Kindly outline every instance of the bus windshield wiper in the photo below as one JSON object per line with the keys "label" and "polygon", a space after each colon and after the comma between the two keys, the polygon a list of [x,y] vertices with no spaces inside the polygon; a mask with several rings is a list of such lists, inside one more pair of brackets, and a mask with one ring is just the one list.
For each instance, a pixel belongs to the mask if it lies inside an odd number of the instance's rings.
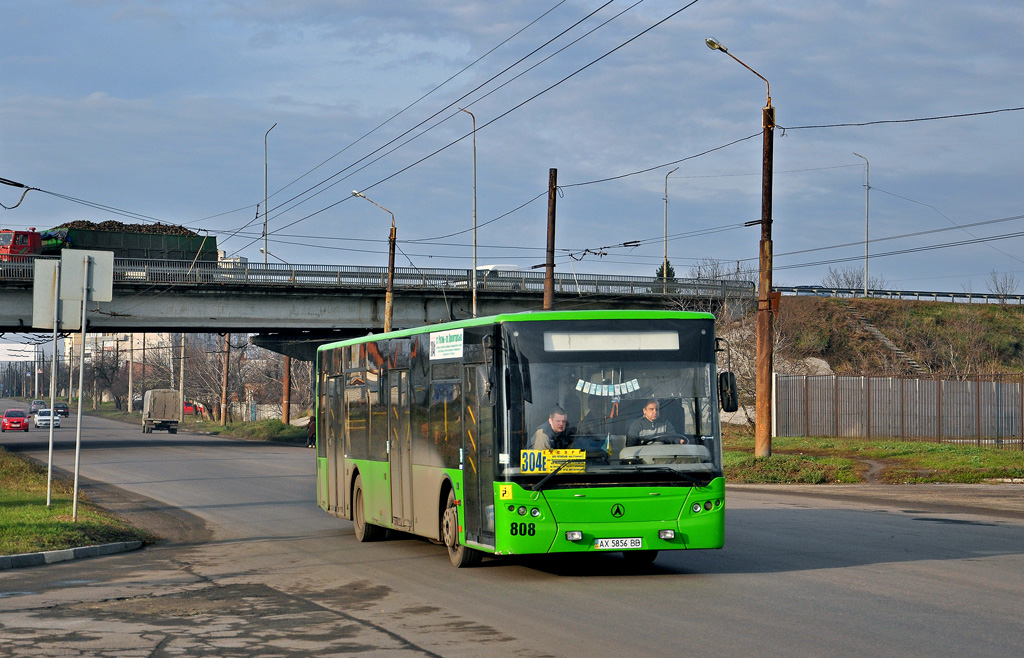
{"label": "bus windshield wiper", "polygon": [[566,460],[529,489],[533,491],[541,491],[546,483],[556,474],[564,468],[571,461]]}
{"label": "bus windshield wiper", "polygon": [[645,466],[636,467],[635,472],[670,472],[701,487],[707,486],[711,479],[704,480],[685,472],[673,468],[668,466]]}

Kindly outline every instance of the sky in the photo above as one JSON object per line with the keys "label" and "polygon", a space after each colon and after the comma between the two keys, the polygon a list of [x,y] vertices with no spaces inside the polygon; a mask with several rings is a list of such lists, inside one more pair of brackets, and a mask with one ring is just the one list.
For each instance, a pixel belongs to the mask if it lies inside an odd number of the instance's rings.
{"label": "sky", "polygon": [[[227,255],[261,263],[264,183],[269,197],[269,262],[386,266],[390,214],[351,193],[355,189],[396,216],[400,267],[469,269],[473,263],[473,117],[476,123],[478,264],[541,265],[545,257],[549,169],[557,169],[556,272],[654,276],[666,252],[677,276],[692,276],[710,260],[730,271],[756,272],[760,228],[744,224],[761,218],[761,112],[768,92],[764,81],[704,40],[715,36],[733,55],[768,80],[778,126],[774,137],[773,236],[775,285],[819,285],[830,269],[863,271],[866,227],[871,282],[890,289],[988,292],[996,276],[1024,282],[1024,66],[1024,5],[1018,0],[884,0],[849,2],[822,0],[430,1],[289,0],[243,1],[42,0],[7,4],[0,29],[0,177],[37,189],[0,188],[0,228],[45,228],[73,220],[173,223],[215,236]],[[866,160],[870,168],[870,197],[865,193]]]}

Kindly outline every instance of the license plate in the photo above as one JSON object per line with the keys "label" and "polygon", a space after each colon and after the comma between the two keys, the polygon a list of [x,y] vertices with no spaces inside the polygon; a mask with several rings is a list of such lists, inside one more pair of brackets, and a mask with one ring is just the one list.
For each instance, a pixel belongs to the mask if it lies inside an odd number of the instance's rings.
{"label": "license plate", "polygon": [[642,538],[603,538],[599,539],[595,539],[595,549],[602,550],[619,550],[638,549],[642,548]]}

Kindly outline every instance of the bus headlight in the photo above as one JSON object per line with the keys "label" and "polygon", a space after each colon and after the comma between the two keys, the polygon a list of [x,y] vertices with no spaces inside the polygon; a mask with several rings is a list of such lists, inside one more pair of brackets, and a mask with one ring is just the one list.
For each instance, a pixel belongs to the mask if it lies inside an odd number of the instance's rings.
{"label": "bus headlight", "polygon": [[541,511],[537,508],[532,508],[530,511],[531,516],[534,517],[540,517],[541,515]]}
{"label": "bus headlight", "polygon": [[520,506],[517,511],[517,513],[521,516],[525,516],[528,509],[524,506]]}
{"label": "bus headlight", "polygon": [[697,513],[701,512],[703,508],[700,502],[697,503],[694,503],[691,508],[693,513]]}
{"label": "bus headlight", "polygon": [[568,531],[564,534],[567,541],[578,541],[582,540],[584,534],[580,531]]}
{"label": "bus headlight", "polygon": [[671,540],[675,538],[675,531],[670,529],[665,529],[663,530],[659,530],[658,535],[659,539],[666,540]]}

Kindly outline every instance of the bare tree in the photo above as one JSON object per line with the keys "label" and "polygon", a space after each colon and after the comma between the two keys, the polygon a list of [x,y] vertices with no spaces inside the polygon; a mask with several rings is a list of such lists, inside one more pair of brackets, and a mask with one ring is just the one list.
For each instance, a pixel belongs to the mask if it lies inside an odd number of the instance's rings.
{"label": "bare tree", "polygon": [[[1007,272],[1002,273],[992,270],[989,275],[986,285],[990,293],[1001,295],[1011,295],[1017,292],[1018,282],[1017,278],[1014,274]],[[1005,303],[1005,300],[1000,300],[1000,303]]]}
{"label": "bare tree", "polygon": [[938,351],[943,371],[957,377],[968,377],[979,373],[991,359],[991,351],[984,340],[984,328],[977,315],[969,305],[953,305],[952,313],[949,321],[951,330],[944,332],[945,340]]}
{"label": "bare tree", "polygon": [[122,404],[127,392],[127,387],[125,367],[127,364],[123,361],[118,342],[113,340],[111,349],[103,349],[96,352],[90,364],[91,368],[86,372],[91,374],[90,378],[99,392],[108,392],[113,398],[117,409],[122,409]]}
{"label": "bare tree", "polygon": [[[828,272],[822,280],[822,285],[827,288],[841,288],[862,290],[864,286],[864,269],[851,267],[837,270],[830,267]],[[873,276],[869,275],[867,285],[868,289],[888,289],[891,285],[882,277],[877,275]]]}
{"label": "bare tree", "polygon": [[688,274],[689,278],[720,280],[740,280],[757,282],[757,270],[747,271],[741,270],[737,261],[734,268],[725,262],[709,257],[704,257],[691,267]]}

